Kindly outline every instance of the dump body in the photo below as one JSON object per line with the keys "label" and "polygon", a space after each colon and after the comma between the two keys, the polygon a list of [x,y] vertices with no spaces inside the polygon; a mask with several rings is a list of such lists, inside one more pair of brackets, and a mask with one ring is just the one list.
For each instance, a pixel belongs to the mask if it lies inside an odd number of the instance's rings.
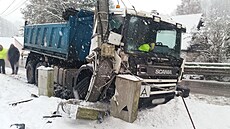
{"label": "dump body", "polygon": [[45,24],[27,25],[25,26],[24,35],[24,48],[33,52],[57,58],[66,60],[81,61],[85,61],[85,57],[88,55],[91,42],[91,39],[93,27],[93,13],[88,11],[81,10],[74,16],[70,16],[69,20],[68,21],[64,23],[54,24]]}

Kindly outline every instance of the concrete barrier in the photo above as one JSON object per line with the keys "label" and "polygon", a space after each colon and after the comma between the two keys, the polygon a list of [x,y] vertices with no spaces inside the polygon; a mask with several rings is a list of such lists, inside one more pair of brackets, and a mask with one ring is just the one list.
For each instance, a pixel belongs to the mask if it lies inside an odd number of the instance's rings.
{"label": "concrete barrier", "polygon": [[116,81],[115,84],[116,85],[115,94],[111,100],[111,115],[115,117],[119,118],[123,120],[131,123],[135,121],[137,117],[138,111],[138,106],[140,94],[141,82],[143,80],[141,80],[134,76],[130,75],[117,75]]}
{"label": "concrete barrier", "polygon": [[53,68],[48,68],[47,66],[47,68],[43,66],[40,66],[38,69],[38,94],[41,95],[50,97],[53,96],[54,90],[54,75]]}

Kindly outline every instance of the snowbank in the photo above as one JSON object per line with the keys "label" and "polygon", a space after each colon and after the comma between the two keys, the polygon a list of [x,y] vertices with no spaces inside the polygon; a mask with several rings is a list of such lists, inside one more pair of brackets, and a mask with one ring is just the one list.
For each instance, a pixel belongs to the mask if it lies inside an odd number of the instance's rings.
{"label": "snowbank", "polygon": [[[139,112],[137,120],[133,123],[128,123],[116,118],[109,116],[100,124],[95,121],[81,120],[77,120],[69,116],[63,112],[61,112],[63,117],[51,118],[43,118],[43,116],[51,115],[56,110],[58,103],[62,101],[61,99],[53,97],[49,98],[44,96],[40,96],[39,98],[35,98],[31,97],[31,93],[37,94],[38,90],[36,86],[32,85],[26,83],[25,75],[24,71],[19,71],[19,75],[4,75],[0,74],[0,124],[2,129],[6,129],[10,128],[10,125],[17,123],[23,123],[26,125],[26,129],[61,129],[65,128],[72,129],[114,129],[179,129],[192,128],[192,124],[190,122],[181,98],[176,98],[166,104],[157,106],[149,109],[144,109]],[[189,108],[191,114],[194,122],[197,129],[230,129],[230,123],[227,121],[230,120],[230,98],[200,95],[191,95],[190,97],[185,99]],[[8,105],[14,102],[27,99],[32,99],[34,100],[25,103],[17,104],[16,106]],[[7,70],[9,74],[10,69],[7,69]]]}

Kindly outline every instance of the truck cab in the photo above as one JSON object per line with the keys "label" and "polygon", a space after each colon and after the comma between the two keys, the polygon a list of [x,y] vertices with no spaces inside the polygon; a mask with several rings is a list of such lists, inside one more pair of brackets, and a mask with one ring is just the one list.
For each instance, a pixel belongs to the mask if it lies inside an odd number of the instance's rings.
{"label": "truck cab", "polygon": [[122,61],[122,64],[127,66],[121,66],[120,74],[125,73],[129,73],[133,75],[137,76],[143,79],[141,87],[140,98],[140,104],[138,105],[152,103],[154,104],[165,103],[173,98],[175,95],[178,83],[181,79],[182,74],[183,70],[183,60],[180,56],[181,46],[181,35],[187,30],[182,25],[173,21],[169,19],[165,19],[158,15],[144,12],[139,13],[133,10],[127,10],[126,15],[119,14],[119,10],[115,10],[110,21],[111,31],[122,35],[120,47],[120,53],[124,52],[123,56],[125,56]]}

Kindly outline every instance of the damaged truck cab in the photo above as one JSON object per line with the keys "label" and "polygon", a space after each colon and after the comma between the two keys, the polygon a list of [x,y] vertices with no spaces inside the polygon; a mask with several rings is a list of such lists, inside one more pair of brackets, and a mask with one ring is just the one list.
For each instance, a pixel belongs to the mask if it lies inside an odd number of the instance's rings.
{"label": "damaged truck cab", "polygon": [[[29,83],[37,83],[37,68],[42,65],[56,67],[55,72],[60,74],[63,71],[72,71],[73,74],[63,74],[57,80],[63,80],[63,82],[58,81],[54,82],[72,91],[69,93],[72,94],[77,98],[89,101],[109,101],[114,94],[116,86],[114,82],[117,74],[130,74],[142,79],[139,104],[140,106],[148,104],[159,104],[167,102],[176,96],[178,83],[181,79],[183,71],[183,60],[180,56],[181,46],[181,34],[187,30],[180,24],[169,19],[165,19],[156,14],[141,12],[136,12],[135,10],[119,9],[115,9],[109,11],[108,44],[113,45],[111,47],[114,52],[113,58],[109,60],[102,60],[101,55],[97,55],[99,51],[103,51],[103,49],[96,44],[95,33],[94,28],[99,24],[93,24],[95,21],[93,12],[81,10],[77,12],[74,16],[70,16],[66,23],[46,24],[26,25],[24,31],[24,48],[30,51],[26,64],[27,79]],[[94,67],[95,63],[90,63],[94,61],[101,66],[99,67]],[[94,89],[95,85],[91,82],[95,82],[98,86],[96,90]],[[95,74],[99,75],[101,74],[100,78],[94,78]],[[92,57],[92,53],[97,54]],[[101,60],[97,60],[97,58],[101,58]],[[103,70],[99,70],[102,66]]]}
{"label": "damaged truck cab", "polygon": [[180,56],[181,46],[181,35],[187,30],[182,25],[173,21],[169,19],[165,19],[156,14],[154,14],[143,12],[138,13],[133,10],[128,10],[125,16],[123,15],[119,15],[119,11],[114,11],[110,25],[111,25],[111,31],[118,33],[122,35],[121,43],[120,47],[123,58],[122,62],[123,66],[121,66],[120,73],[125,72],[123,73],[131,72],[131,74],[139,77],[143,79],[141,87],[140,98],[139,105],[143,105],[151,103],[156,104],[165,103],[172,99],[176,95],[178,87],[178,83],[181,79],[183,71],[183,60]]}

